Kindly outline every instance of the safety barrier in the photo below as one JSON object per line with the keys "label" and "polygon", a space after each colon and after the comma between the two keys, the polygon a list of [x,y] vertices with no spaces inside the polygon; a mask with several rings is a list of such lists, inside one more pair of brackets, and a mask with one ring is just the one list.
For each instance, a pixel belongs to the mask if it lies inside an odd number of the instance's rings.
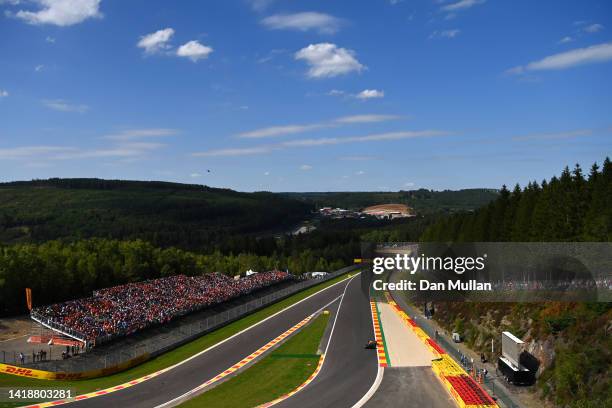
{"label": "safety barrier", "polygon": [[143,355],[111,367],[75,373],[59,372],[55,372],[33,369],[25,367],[19,367],[0,363],[0,373],[9,374],[24,377],[46,380],[79,380],[100,377],[113,374],[127,369],[142,363],[150,358],[150,354],[143,354]]}

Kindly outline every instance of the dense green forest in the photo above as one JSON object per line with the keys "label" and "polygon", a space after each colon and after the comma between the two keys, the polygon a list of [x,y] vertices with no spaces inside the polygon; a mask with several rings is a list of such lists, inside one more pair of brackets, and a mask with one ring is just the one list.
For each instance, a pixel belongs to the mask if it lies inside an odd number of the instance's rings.
{"label": "dense green forest", "polygon": [[96,237],[115,239],[142,239],[162,247],[175,246],[198,251],[218,245],[232,245],[232,236],[257,233],[268,230],[290,228],[311,213],[312,205],[271,193],[244,193],[202,186],[160,182],[147,182],[89,179],[52,179],[0,184],[0,242],[42,242],[58,238],[74,240]]}
{"label": "dense green forest", "polygon": [[559,177],[553,177],[550,181],[532,182],[522,189],[517,184],[511,193],[505,186],[500,190],[499,198],[473,213],[463,213],[444,218],[427,229],[422,238],[423,241],[488,242],[501,242],[512,241],[516,242],[601,241],[612,241],[612,163],[606,158],[601,169],[597,164],[593,164],[588,175],[584,176],[582,168],[577,164],[572,172],[567,166]]}
{"label": "dense green forest", "polygon": [[405,204],[414,209],[419,214],[423,215],[472,210],[483,206],[497,198],[498,194],[497,190],[491,189],[466,189],[454,191],[449,190],[439,191],[421,189],[410,191],[388,192],[327,192],[317,193],[313,192],[303,193],[284,193],[287,197],[300,200],[304,202],[311,203],[317,208],[328,206],[350,209],[360,209],[371,205],[395,203],[400,204]]}
{"label": "dense green forest", "polygon": [[[612,303],[564,303],[558,302],[536,303],[448,303],[437,303],[435,318],[448,329],[461,331],[470,347],[480,352],[489,353],[491,339],[504,330],[510,330],[531,344],[543,364],[543,369],[537,383],[539,396],[557,407],[584,408],[612,406]],[[504,186],[495,201],[472,213],[461,213],[445,217],[431,224],[422,237],[422,241],[501,241],[547,241],[552,242],[575,241],[601,241],[608,242],[612,240],[612,163],[607,157],[601,167],[594,163],[586,177],[578,164],[571,172],[567,166],[559,176],[540,183],[532,182],[522,189],[517,185],[511,193]]]}

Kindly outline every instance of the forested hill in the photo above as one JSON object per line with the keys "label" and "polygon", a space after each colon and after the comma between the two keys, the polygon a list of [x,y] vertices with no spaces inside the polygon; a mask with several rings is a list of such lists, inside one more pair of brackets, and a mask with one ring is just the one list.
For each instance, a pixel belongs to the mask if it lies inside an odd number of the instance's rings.
{"label": "forested hill", "polygon": [[[541,362],[536,389],[539,397],[548,401],[544,406],[579,408],[612,406],[612,338],[609,334],[612,320],[612,303],[565,303],[561,302],[517,303],[439,302],[436,306],[435,319],[448,330],[461,332],[472,349],[490,355],[490,334],[509,330],[526,342],[529,349]],[[531,182],[524,189],[517,186],[511,192],[504,186],[498,199],[473,213],[456,214],[439,220],[429,227],[420,239],[424,241],[465,242],[492,241],[531,241],[535,242],[592,241],[612,241],[612,162],[607,158],[601,167],[595,163],[587,176],[577,164],[573,171],[566,167],[560,176],[540,183]]]}
{"label": "forested hill", "polygon": [[479,189],[466,189],[454,191],[448,190],[438,191],[423,189],[394,192],[326,192],[282,193],[289,197],[312,203],[318,208],[328,206],[350,209],[359,209],[373,205],[394,203],[399,204],[405,204],[414,209],[421,215],[433,213],[467,211],[482,207],[498,197],[498,190],[481,188]]}
{"label": "forested hill", "polygon": [[513,241],[517,242],[534,241],[612,241],[612,162],[607,157],[600,168],[596,163],[592,166],[588,175],[584,174],[580,166],[576,165],[572,172],[567,166],[559,177],[554,177],[548,181],[531,182],[524,189],[517,185],[511,193],[504,185],[497,199],[474,213],[463,213],[444,218],[429,228],[422,237],[422,241],[467,241],[471,242],[496,241],[500,242]]}
{"label": "forested hill", "polygon": [[51,179],[26,182],[0,183],[0,243],[27,242],[41,242],[58,238],[72,240],[93,237],[121,239],[143,239],[159,246],[176,246],[192,249],[199,249],[226,236],[264,231],[293,225],[303,219],[312,209],[309,204],[271,193],[242,193],[226,189],[218,189],[205,186],[162,182],[129,181],[90,179]]}

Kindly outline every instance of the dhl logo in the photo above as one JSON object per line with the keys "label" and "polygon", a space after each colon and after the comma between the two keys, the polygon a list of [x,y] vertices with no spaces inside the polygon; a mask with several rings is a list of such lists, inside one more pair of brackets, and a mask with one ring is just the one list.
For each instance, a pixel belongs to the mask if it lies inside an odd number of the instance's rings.
{"label": "dhl logo", "polygon": [[30,369],[16,367],[10,366],[6,366],[4,370],[5,373],[16,375],[23,376],[35,377],[32,370]]}
{"label": "dhl logo", "polygon": [[82,373],[56,373],[54,379],[59,380],[72,380],[84,378]]}

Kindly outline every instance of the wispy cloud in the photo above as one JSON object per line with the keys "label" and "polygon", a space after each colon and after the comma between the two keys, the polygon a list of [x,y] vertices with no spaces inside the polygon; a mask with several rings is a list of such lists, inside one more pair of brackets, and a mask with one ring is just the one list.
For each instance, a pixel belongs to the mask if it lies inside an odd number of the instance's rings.
{"label": "wispy cloud", "polygon": [[245,156],[261,154],[269,153],[275,149],[274,146],[261,146],[259,147],[233,148],[218,149],[207,151],[202,152],[198,152],[191,154],[195,157],[206,157],[229,156]]}
{"label": "wispy cloud", "polygon": [[434,38],[444,38],[451,39],[456,37],[462,32],[458,29],[449,29],[451,30],[435,31],[431,34],[429,38],[433,39]]}
{"label": "wispy cloud", "polygon": [[371,156],[343,156],[338,158],[339,160],[346,161],[366,161],[377,160],[378,158],[379,157]]}
{"label": "wispy cloud", "polygon": [[235,156],[256,155],[270,153],[274,151],[282,150],[292,148],[303,148],[357,143],[380,142],[417,138],[425,138],[447,136],[451,134],[450,132],[437,130],[423,130],[421,131],[402,131],[373,134],[362,136],[336,137],[299,139],[273,144],[242,148],[232,148],[218,149],[193,153],[192,155],[196,157],[212,157]]}
{"label": "wispy cloud", "polygon": [[254,11],[263,11],[276,1],[277,0],[246,0]]}
{"label": "wispy cloud", "polygon": [[596,24],[591,24],[583,28],[584,31],[588,33],[595,33],[603,30],[604,28],[605,27],[601,24],[595,23]]}
{"label": "wispy cloud", "polygon": [[261,20],[261,24],[270,29],[277,30],[287,29],[291,30],[304,31],[314,30],[324,34],[333,34],[338,31],[342,23],[342,20],[326,13],[314,12],[302,12],[290,14],[278,14],[272,15]]}
{"label": "wispy cloud", "polygon": [[561,44],[569,43],[575,40],[570,36],[566,36],[559,40],[560,45]]}
{"label": "wispy cloud", "polygon": [[312,169],[313,167],[312,166],[307,164],[304,164],[300,166],[300,170],[305,171],[313,170]]}
{"label": "wispy cloud", "polygon": [[595,45],[584,48],[580,48],[552,55],[537,61],[532,62],[525,65],[514,67],[506,72],[510,74],[520,74],[529,71],[554,70],[559,70],[571,68],[576,66],[604,62],[612,60],[612,43],[602,43],[604,44]]}
{"label": "wispy cloud", "polygon": [[40,146],[24,146],[9,148],[0,148],[0,158],[5,159],[16,159],[36,157],[42,155],[59,154],[76,151],[77,149],[73,147],[49,146],[42,145]]}
{"label": "wispy cloud", "polygon": [[339,47],[335,44],[331,43],[319,43],[317,44],[312,44],[296,52],[294,56],[296,60],[303,60],[310,67],[306,75],[311,78],[325,78],[343,75],[353,72],[360,72],[366,68],[356,59],[354,50]]}
{"label": "wispy cloud", "polygon": [[563,132],[551,133],[543,133],[533,134],[521,136],[517,136],[512,138],[513,141],[545,140],[566,139],[571,139],[579,137],[590,136],[594,133],[591,129],[578,129],[580,130],[567,131]]}
{"label": "wispy cloud", "polygon": [[486,0],[460,0],[460,1],[445,5],[441,7],[441,10],[448,12],[454,12],[471,8],[477,5],[482,4],[486,2]]}
{"label": "wispy cloud", "polygon": [[9,92],[3,89],[0,89],[0,98],[8,97],[9,96]]}
{"label": "wispy cloud", "polygon": [[257,138],[274,137],[287,135],[306,132],[307,131],[315,130],[327,127],[330,125],[321,123],[321,124],[294,125],[278,126],[274,126],[241,133],[236,136],[243,138]]}
{"label": "wispy cloud", "polygon": [[401,119],[403,116],[393,115],[369,114],[357,115],[340,117],[330,121],[308,124],[297,124],[278,126],[274,126],[257,129],[237,134],[236,136],[242,138],[262,138],[283,136],[328,128],[336,127],[349,124],[356,124],[373,123]]}
{"label": "wispy cloud", "polygon": [[84,113],[89,110],[89,106],[82,104],[72,104],[65,101],[61,99],[54,100],[44,100],[43,104],[47,107],[54,110],[64,112],[69,112]]}
{"label": "wispy cloud", "polygon": [[68,26],[80,23],[91,18],[100,18],[103,16],[99,9],[101,0],[33,0],[39,7],[38,11],[20,10],[14,14],[15,17],[23,20],[30,24],[38,25],[41,24],[49,24],[61,26]]}
{"label": "wispy cloud", "polygon": [[405,116],[398,115],[382,114],[364,114],[360,115],[345,116],[335,119],[335,122],[345,124],[375,123],[401,119],[405,118]]}
{"label": "wispy cloud", "polygon": [[102,137],[105,139],[120,141],[129,141],[139,139],[155,137],[163,137],[172,136],[177,134],[180,132],[176,129],[164,128],[146,128],[144,129],[131,129],[123,130],[117,133],[110,134]]}

